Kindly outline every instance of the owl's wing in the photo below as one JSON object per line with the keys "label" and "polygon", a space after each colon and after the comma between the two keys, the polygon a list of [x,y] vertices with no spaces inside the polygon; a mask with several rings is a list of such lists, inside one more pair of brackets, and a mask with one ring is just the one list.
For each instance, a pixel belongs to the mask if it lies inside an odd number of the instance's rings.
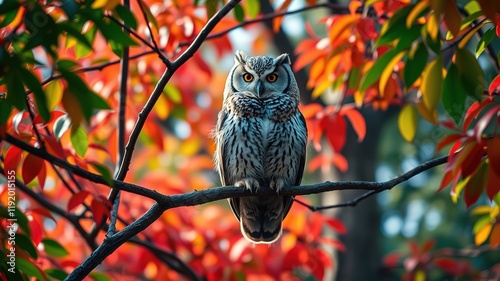
{"label": "owl's wing", "polygon": [[[223,186],[231,186],[235,183],[229,182],[230,176],[229,178],[228,172],[225,166],[226,161],[225,160],[227,156],[225,154],[226,150],[225,143],[223,137],[218,136],[222,130],[226,125],[225,123],[228,115],[226,110],[221,110],[218,115],[218,119],[215,130],[216,134],[217,142],[217,152],[216,159],[217,168],[219,172],[221,182]],[[237,219],[240,220],[239,214],[240,206],[239,202],[239,198],[229,198],[230,206]]]}
{"label": "owl's wing", "polygon": [[[299,121],[300,121],[299,125],[304,127],[306,131],[305,140],[306,145],[303,147],[299,156],[298,166],[297,173],[295,176],[295,180],[294,182],[295,186],[299,186],[301,183],[302,178],[305,165],[306,156],[307,138],[307,128],[305,119],[301,112],[299,110]],[[284,203],[284,212],[283,219],[285,218],[289,211],[293,203],[293,200],[294,196],[285,196],[283,197]]]}

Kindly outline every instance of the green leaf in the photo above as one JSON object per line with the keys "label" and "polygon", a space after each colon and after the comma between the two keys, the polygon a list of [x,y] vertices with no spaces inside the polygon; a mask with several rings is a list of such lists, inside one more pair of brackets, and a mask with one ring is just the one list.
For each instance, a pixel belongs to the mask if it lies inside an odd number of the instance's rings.
{"label": "green leaf", "polygon": [[0,125],[4,125],[7,121],[9,118],[12,111],[12,106],[8,100],[3,98],[1,99],[0,100]]}
{"label": "green leaf", "polygon": [[466,49],[457,49],[455,62],[457,66],[460,77],[460,81],[464,88],[466,94],[479,100],[480,100],[484,92],[485,83],[484,74],[476,58],[471,52]]}
{"label": "green leaf", "polygon": [[130,9],[127,8],[122,5],[117,5],[115,8],[115,10],[118,15],[123,21],[125,25],[130,27],[135,30],[136,28],[137,30],[137,21],[135,17],[132,13]]}
{"label": "green leaf", "polygon": [[41,118],[46,122],[50,120],[50,111],[49,111],[47,99],[39,81],[37,77],[30,71],[22,67],[21,70],[21,74],[23,78],[23,81],[28,88],[34,93],[36,107]]}
{"label": "green leaf", "polygon": [[111,108],[107,102],[99,95],[93,92],[90,92],[90,98],[94,109],[111,109]]}
{"label": "green leaf", "polygon": [[64,271],[59,269],[52,268],[50,268],[45,270],[45,273],[51,277],[61,281],[65,279],[68,275],[69,274]]}
{"label": "green leaf", "polygon": [[500,193],[498,193],[494,196],[493,201],[497,206],[500,206]]}
{"label": "green leaf", "polygon": [[233,11],[234,15],[238,22],[240,22],[240,23],[244,21],[244,11],[240,4],[238,4],[234,9]]}
{"label": "green leaf", "polygon": [[392,49],[383,54],[379,59],[377,59],[373,65],[362,78],[361,83],[360,89],[361,91],[365,91],[366,89],[377,81],[385,68],[389,63],[399,52],[397,49]]}
{"label": "green leaf", "polygon": [[3,15],[15,10],[16,11],[18,10],[21,4],[19,1],[2,1],[0,5],[0,15]]}
{"label": "green leaf", "polygon": [[410,29],[405,31],[401,36],[397,44],[396,49],[400,50],[401,51],[410,47],[414,41],[418,39],[421,35],[421,30],[424,25],[415,25],[410,28]]}
{"label": "green leaf", "polygon": [[384,45],[392,41],[401,37],[401,35],[407,31],[406,24],[406,19],[408,15],[411,11],[415,5],[409,5],[397,10],[395,14],[391,17],[389,19],[382,27],[381,34],[376,42],[375,47],[376,48],[382,45]]}
{"label": "green leaf", "polygon": [[79,156],[84,157],[87,151],[88,147],[88,137],[86,132],[82,126],[73,127],[76,125],[74,123],[73,126],[71,130],[70,137],[72,145],[76,152]]}
{"label": "green leaf", "polygon": [[175,103],[179,103],[182,101],[182,97],[181,93],[178,88],[170,84],[167,84],[164,88],[163,92],[169,99]]}
{"label": "green leaf", "polygon": [[95,168],[103,178],[109,186],[114,186],[114,184],[112,176],[110,171],[108,167],[102,164],[95,162],[89,162],[89,164],[91,164],[93,168]]}
{"label": "green leaf", "polygon": [[419,43],[416,47],[411,50],[410,51],[407,57],[404,70],[404,81],[407,88],[409,88],[420,76],[425,67],[427,63],[428,56],[428,52],[426,47],[423,43]]}
{"label": "green leaf", "polygon": [[58,69],[63,70],[73,70],[80,65],[78,62],[71,60],[62,59],[57,61],[57,65]]}
{"label": "green leaf", "polygon": [[138,43],[122,30],[121,26],[111,20],[107,19],[107,21],[102,21],[98,26],[99,30],[100,30],[108,42],[114,42],[118,44],[124,46],[129,46],[138,45]]}
{"label": "green leaf", "polygon": [[56,107],[61,101],[63,93],[63,88],[61,82],[57,80],[53,80],[47,84],[44,90],[45,95],[47,100],[47,104],[49,111],[53,111]]}
{"label": "green leaf", "polygon": [[483,35],[479,41],[476,47],[476,58],[478,58],[489,44],[490,44],[495,35],[495,27],[493,26],[486,31],[485,31]]}
{"label": "green leaf", "polygon": [[67,83],[68,91],[76,97],[82,110],[83,116],[88,123],[93,113],[94,108],[92,98],[92,92],[85,83],[79,76],[72,72],[64,69],[60,69],[62,76],[66,79]]}
{"label": "green leaf", "polygon": [[479,13],[481,12],[481,8],[479,2],[475,1],[477,0],[471,0],[473,1],[468,1],[468,2],[464,7],[468,14],[474,14],[479,12]]}
{"label": "green leaf", "polygon": [[16,17],[19,11],[20,10],[15,9],[10,11],[5,14],[0,14],[1,15],[3,16],[3,20],[0,23],[0,28],[4,27],[11,23]]}
{"label": "green leaf", "polygon": [[33,243],[33,241],[24,234],[20,233],[16,233],[15,236],[16,246],[23,250],[27,253],[34,259],[36,260],[38,257],[38,253],[36,248]]}
{"label": "green leaf", "polygon": [[440,54],[441,52],[441,42],[439,32],[438,30],[438,35],[436,40],[433,40],[431,36],[428,33],[426,28],[422,28],[421,30],[422,36],[423,39],[428,48],[434,52],[436,54]]}
{"label": "green leaf", "polygon": [[68,255],[69,253],[63,246],[56,241],[48,238],[44,238],[43,240],[42,238],[42,244],[43,242],[45,252],[50,256],[58,258],[64,257]]}
{"label": "green leaf", "polygon": [[24,213],[20,210],[17,207],[15,210],[15,217],[17,221],[16,221],[20,228],[29,236],[31,232],[29,225],[28,219]]}
{"label": "green leaf", "polygon": [[38,280],[47,280],[46,276],[45,275],[41,269],[33,263],[23,258],[17,258],[16,261],[16,265],[19,270],[25,274],[30,277],[34,277]]}
{"label": "green leaf", "polygon": [[453,62],[449,68],[446,77],[444,81],[442,98],[443,106],[447,112],[457,125],[458,125],[460,121],[465,110],[466,93],[461,85],[456,81],[460,81],[460,77],[457,66]]}
{"label": "green leaf", "polygon": [[89,275],[93,280],[98,281],[111,281],[112,279],[108,276],[103,273],[98,272],[94,271],[95,272],[91,272]]}
{"label": "green leaf", "polygon": [[260,1],[258,0],[247,0],[246,3],[246,11],[248,15],[250,18],[254,18],[257,17],[260,11]]}
{"label": "green leaf", "polygon": [[7,87],[7,100],[15,107],[19,110],[24,110],[26,107],[26,98],[25,89],[22,80],[18,71],[17,67],[11,67],[6,75]]}

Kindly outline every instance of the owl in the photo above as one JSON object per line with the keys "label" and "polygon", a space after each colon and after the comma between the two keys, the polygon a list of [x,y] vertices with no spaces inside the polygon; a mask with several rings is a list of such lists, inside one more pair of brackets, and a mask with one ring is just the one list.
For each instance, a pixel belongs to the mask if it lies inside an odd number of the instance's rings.
{"label": "owl", "polygon": [[264,56],[248,57],[239,50],[235,54],[235,63],[226,79],[222,108],[218,116],[217,124],[213,133],[216,145],[215,164],[223,186],[236,186],[248,189],[254,193],[260,188],[272,188],[277,194],[272,196],[254,196],[229,199],[231,209],[240,223],[241,232],[246,239],[254,243],[274,243],[282,234],[282,222],[289,211],[293,202],[293,196],[282,196],[278,193],[283,187],[300,185],[304,168],[307,138],[307,130],[305,120],[299,109],[299,90],[290,65],[290,58],[286,53],[275,58]]}

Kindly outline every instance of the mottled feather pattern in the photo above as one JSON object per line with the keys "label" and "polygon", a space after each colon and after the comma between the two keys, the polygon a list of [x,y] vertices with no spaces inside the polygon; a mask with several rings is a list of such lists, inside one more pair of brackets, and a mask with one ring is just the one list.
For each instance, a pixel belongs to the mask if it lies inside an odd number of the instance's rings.
{"label": "mottled feather pattern", "polygon": [[[266,57],[247,57],[241,52],[236,52],[235,65],[227,79],[222,108],[214,134],[217,147],[215,161],[223,186],[240,186],[255,192],[261,187],[272,188],[278,193],[274,196],[254,196],[229,199],[232,210],[240,222],[240,226],[243,236],[254,243],[272,243],[278,239],[282,231],[281,225],[293,202],[293,196],[279,196],[279,190],[285,186],[300,185],[304,167],[307,132],[305,121],[298,108],[299,100],[298,88],[292,73],[287,55],[282,55],[276,58]],[[243,75],[252,75],[252,79],[243,79]],[[277,79],[268,79],[268,75],[276,75]]]}

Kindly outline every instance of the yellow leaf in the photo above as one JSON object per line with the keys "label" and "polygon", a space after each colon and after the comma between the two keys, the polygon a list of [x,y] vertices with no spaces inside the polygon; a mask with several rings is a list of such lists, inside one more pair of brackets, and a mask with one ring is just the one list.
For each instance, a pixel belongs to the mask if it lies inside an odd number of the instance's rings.
{"label": "yellow leaf", "polygon": [[167,95],[168,98],[175,103],[180,103],[182,100],[182,95],[178,88],[170,84],[167,84],[164,88],[163,92]]}
{"label": "yellow leaf", "polygon": [[183,141],[181,145],[180,151],[182,155],[189,156],[191,156],[198,152],[200,147],[200,143],[198,138],[190,138],[188,139]]}
{"label": "yellow leaf", "polygon": [[416,133],[417,126],[418,124],[418,120],[415,108],[410,104],[406,104],[402,109],[399,115],[398,122],[398,126],[401,133],[401,134],[406,141],[411,142],[412,142]]}
{"label": "yellow leaf", "polygon": [[422,95],[423,103],[430,113],[435,110],[440,99],[443,83],[443,65],[441,55],[428,64],[424,70],[422,77],[422,83],[420,88]]}
{"label": "yellow leaf", "polygon": [[102,8],[106,10],[114,10],[116,6],[120,3],[120,0],[97,0],[92,3],[91,8],[96,9]]}
{"label": "yellow leaf", "polygon": [[383,0],[367,0],[365,3],[366,7],[367,6],[371,5],[375,3],[385,1]]}
{"label": "yellow leaf", "polygon": [[154,110],[160,120],[166,120],[169,115],[170,112],[167,98],[166,98],[164,94],[160,95],[154,107]]}
{"label": "yellow leaf", "polygon": [[358,106],[358,108],[362,107],[366,91],[364,91],[356,90],[354,94],[354,100],[357,108]]}
{"label": "yellow leaf", "polygon": [[414,6],[412,10],[408,15],[407,19],[406,20],[406,25],[408,29],[410,29],[412,25],[420,14],[429,6],[429,2],[427,1],[422,1],[420,2],[419,2]]}
{"label": "yellow leaf", "polygon": [[315,98],[319,97],[323,92],[324,92],[331,86],[332,82],[327,80],[322,81],[319,85],[315,87],[312,93],[312,97]]}
{"label": "yellow leaf", "polygon": [[487,239],[490,233],[492,228],[492,224],[491,223],[487,223],[482,229],[477,232],[474,238],[475,245],[478,246],[484,243]]}
{"label": "yellow leaf", "polygon": [[289,234],[284,235],[282,239],[281,240],[281,246],[283,251],[286,252],[287,252],[292,249],[296,245],[297,237],[296,235],[292,233],[287,233]]}
{"label": "yellow leaf", "polygon": [[456,204],[461,193],[469,181],[471,177],[470,176],[460,181],[454,186],[452,188],[450,192],[452,202]]}
{"label": "yellow leaf", "polygon": [[491,208],[489,205],[480,205],[482,206],[478,206],[472,209],[471,214],[472,215],[477,215],[486,214],[490,212]]}
{"label": "yellow leaf", "polygon": [[439,15],[434,12],[435,13],[430,14],[426,27],[428,34],[431,36],[432,40],[436,41],[439,30]]}
{"label": "yellow leaf", "polygon": [[390,61],[384,69],[379,79],[379,91],[382,96],[383,96],[385,92],[385,88],[387,84],[387,82],[394,70],[394,66],[398,63],[405,54],[405,52],[400,52]]}
{"label": "yellow leaf", "polygon": [[424,271],[420,269],[415,272],[414,281],[425,281],[426,279],[426,275],[425,271]]}
{"label": "yellow leaf", "polygon": [[60,103],[63,95],[63,88],[59,80],[54,80],[50,82],[49,82],[45,88],[44,91],[47,101],[47,106],[49,111],[53,111],[56,106]]}

